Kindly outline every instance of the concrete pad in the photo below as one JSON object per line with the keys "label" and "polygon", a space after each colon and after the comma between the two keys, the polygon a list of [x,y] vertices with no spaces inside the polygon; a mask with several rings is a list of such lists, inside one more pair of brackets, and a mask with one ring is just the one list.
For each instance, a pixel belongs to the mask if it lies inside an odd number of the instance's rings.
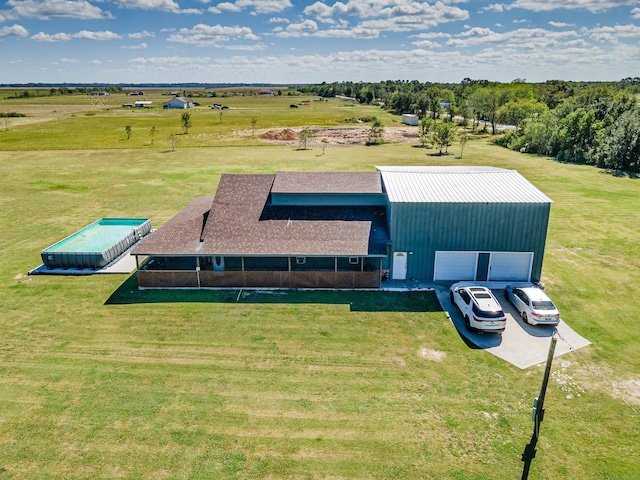
{"label": "concrete pad", "polygon": [[504,298],[504,289],[491,289],[501,304],[507,318],[507,324],[503,334],[469,332],[464,325],[464,320],[460,311],[449,299],[449,285],[435,285],[435,292],[443,309],[457,329],[460,335],[476,346],[522,369],[545,362],[547,358],[552,335],[557,331],[558,335],[554,358],[590,344],[590,342],[576,333],[562,319],[557,327],[549,326],[533,326],[525,323],[509,301]]}
{"label": "concrete pad", "polygon": [[43,264],[28,272],[29,275],[60,275],[75,276],[82,275],[105,274],[131,274],[136,268],[136,262],[135,257],[129,254],[129,250],[108,265],[99,269],[91,269],[87,268],[83,269],[67,269],[61,268],[49,269]]}

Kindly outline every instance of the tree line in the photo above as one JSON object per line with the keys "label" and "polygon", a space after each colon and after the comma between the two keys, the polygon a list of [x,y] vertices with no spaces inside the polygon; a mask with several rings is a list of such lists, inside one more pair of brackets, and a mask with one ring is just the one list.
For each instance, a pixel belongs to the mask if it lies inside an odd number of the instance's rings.
{"label": "tree line", "polygon": [[[372,83],[358,83],[348,82],[302,86],[296,87],[305,93],[323,96],[342,95],[355,98],[360,103],[377,104],[394,114],[411,113],[434,120],[455,121],[466,126],[471,124],[474,129],[481,123],[490,125],[493,134],[502,133],[496,140],[497,144],[519,151],[555,157],[559,161],[592,165],[602,168],[640,173],[640,106],[638,100],[640,93],[640,77],[630,77],[617,82],[572,82],[553,80],[536,84],[517,79],[510,83],[500,83],[466,78],[458,84],[423,83],[416,81],[391,81]],[[501,123],[513,127],[506,130],[498,129]]]}

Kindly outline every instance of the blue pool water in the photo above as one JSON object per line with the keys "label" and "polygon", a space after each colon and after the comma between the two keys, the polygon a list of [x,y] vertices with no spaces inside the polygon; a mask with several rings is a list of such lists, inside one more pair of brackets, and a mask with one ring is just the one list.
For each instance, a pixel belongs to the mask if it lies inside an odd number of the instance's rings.
{"label": "blue pool water", "polygon": [[114,218],[103,218],[93,223],[42,251],[41,256],[44,263],[48,268],[88,268],[93,269],[102,268],[125,252],[140,239],[151,231],[151,223],[149,219]]}
{"label": "blue pool water", "polygon": [[46,249],[47,252],[93,252],[97,253],[106,250],[119,240],[125,237],[135,228],[143,224],[146,219],[102,219],[86,227],[63,240]]}

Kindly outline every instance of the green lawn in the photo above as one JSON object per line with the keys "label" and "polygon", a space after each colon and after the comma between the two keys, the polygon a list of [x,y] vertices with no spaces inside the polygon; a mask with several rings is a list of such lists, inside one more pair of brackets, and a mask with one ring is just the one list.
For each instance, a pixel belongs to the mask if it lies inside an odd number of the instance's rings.
{"label": "green lawn", "polygon": [[[548,159],[517,154],[477,139],[466,146],[463,158],[429,156],[430,151],[403,144],[302,150],[276,146],[179,146],[174,153],[164,145],[144,145],[148,137],[131,147],[117,123],[121,117],[139,119],[141,131],[168,112],[99,112],[88,116],[77,112],[0,131],[1,206],[0,241],[0,479],[94,478],[153,479],[520,479],[523,465],[521,455],[532,434],[530,406],[539,389],[543,367],[520,370],[485,352],[467,346],[430,293],[175,291],[137,291],[135,275],[96,275],[89,277],[25,276],[30,266],[37,266],[41,249],[103,216],[150,217],[157,228],[198,195],[213,195],[221,173],[290,170],[373,170],[375,165],[491,165],[518,170],[554,200],[543,274],[550,295],[560,305],[564,319],[594,345],[556,359],[545,403],[547,411],[529,479],[640,479],[640,354],[638,285],[640,281],[640,180],[608,175],[593,168],[561,164]],[[287,123],[289,98],[271,120],[259,102],[255,106],[259,129]],[[328,110],[317,114],[316,124],[340,124],[346,110],[362,115],[380,110],[341,106],[339,115]],[[313,112],[307,112],[298,125],[312,125]],[[42,148],[30,147],[39,131],[43,137]],[[238,119],[235,129],[251,129],[251,123]],[[84,132],[75,141],[70,132]],[[20,110],[0,103],[4,110]]]}

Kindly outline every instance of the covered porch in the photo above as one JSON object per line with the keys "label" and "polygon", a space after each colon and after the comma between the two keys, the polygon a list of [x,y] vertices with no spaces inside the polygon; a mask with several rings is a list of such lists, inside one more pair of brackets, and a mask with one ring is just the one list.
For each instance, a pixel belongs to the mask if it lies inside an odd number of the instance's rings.
{"label": "covered porch", "polygon": [[387,273],[385,256],[288,256],[284,257],[280,256],[150,256],[143,263],[138,265],[138,284],[140,288],[301,288],[354,289],[379,289]]}

